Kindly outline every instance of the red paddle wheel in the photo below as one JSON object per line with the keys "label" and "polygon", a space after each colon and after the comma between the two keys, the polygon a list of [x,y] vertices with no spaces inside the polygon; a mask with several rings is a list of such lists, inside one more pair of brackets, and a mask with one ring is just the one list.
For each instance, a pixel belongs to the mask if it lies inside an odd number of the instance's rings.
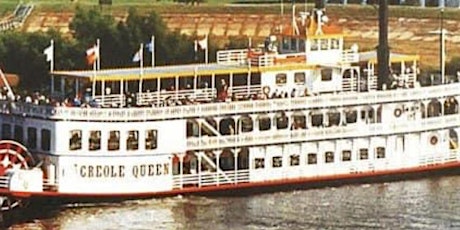
{"label": "red paddle wheel", "polygon": [[[24,146],[19,143],[15,141],[9,140],[0,140],[0,180],[0,184],[2,184],[8,188],[8,183],[7,174],[8,170],[13,169],[29,169],[35,165],[35,161],[29,151]],[[0,207],[1,211],[6,211],[11,209],[17,206],[21,203],[21,200],[11,198],[11,197],[4,196],[0,198]]]}

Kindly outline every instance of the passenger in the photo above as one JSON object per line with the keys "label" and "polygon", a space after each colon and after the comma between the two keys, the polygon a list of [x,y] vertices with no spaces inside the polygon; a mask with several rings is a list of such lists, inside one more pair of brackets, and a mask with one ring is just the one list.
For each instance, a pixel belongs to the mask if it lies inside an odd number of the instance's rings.
{"label": "passenger", "polygon": [[291,92],[291,97],[296,97],[296,90],[294,87]]}
{"label": "passenger", "polygon": [[81,105],[81,101],[79,95],[76,95],[74,99],[73,100],[73,105],[77,107],[80,107]]}
{"label": "passenger", "polygon": [[218,89],[218,98],[217,96],[218,101],[222,102],[225,101],[228,96],[228,86],[224,79],[221,79],[220,86]]}

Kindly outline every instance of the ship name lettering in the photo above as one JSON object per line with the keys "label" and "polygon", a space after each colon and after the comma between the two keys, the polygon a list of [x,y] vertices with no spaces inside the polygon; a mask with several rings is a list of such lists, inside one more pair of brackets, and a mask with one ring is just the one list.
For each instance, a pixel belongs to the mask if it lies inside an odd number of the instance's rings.
{"label": "ship name lettering", "polygon": [[106,178],[110,177],[112,178],[119,177],[121,178],[125,176],[125,166],[123,165],[117,165],[119,166],[111,165],[95,165],[97,166],[89,165],[81,165],[80,168],[79,173],[80,171],[80,176],[84,178],[95,178],[106,177]]}
{"label": "ship name lettering", "polygon": [[147,165],[144,164],[140,165],[134,165],[132,168],[132,175],[136,178],[144,177],[148,176],[149,177],[157,175],[161,175],[162,170],[162,166],[161,164],[157,164],[156,166],[153,164],[149,164]]}

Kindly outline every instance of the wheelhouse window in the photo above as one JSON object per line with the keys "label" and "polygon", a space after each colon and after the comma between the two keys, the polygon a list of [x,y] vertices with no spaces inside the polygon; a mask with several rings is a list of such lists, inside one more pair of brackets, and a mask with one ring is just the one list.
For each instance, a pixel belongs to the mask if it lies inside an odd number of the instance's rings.
{"label": "wheelhouse window", "polygon": [[255,162],[254,168],[257,169],[263,169],[265,165],[264,160],[266,159],[262,158],[255,158],[254,164]]}
{"label": "wheelhouse window", "polygon": [[297,39],[295,38],[291,38],[291,43],[290,50],[293,51],[297,51],[298,47],[297,46]]}
{"label": "wheelhouse window", "polygon": [[290,157],[290,165],[293,166],[298,166],[300,163],[300,155],[296,154],[292,155]]}
{"label": "wheelhouse window", "polygon": [[109,131],[108,146],[108,150],[110,151],[119,150],[120,146],[120,131],[112,130],[113,131]]}
{"label": "wheelhouse window", "polygon": [[37,147],[37,129],[33,127],[29,127],[27,130],[27,147],[31,149],[36,149]]}
{"label": "wheelhouse window", "polygon": [[329,49],[328,44],[329,40],[327,39],[320,39],[320,47],[321,45],[320,49],[323,50],[327,50]]}
{"label": "wheelhouse window", "polygon": [[138,148],[138,131],[134,130],[130,130],[129,132],[128,130],[128,136],[126,141],[127,149],[128,150],[137,150]]}
{"label": "wheelhouse window", "polygon": [[314,39],[312,40],[311,41],[311,46],[310,50],[313,51],[317,51],[319,48],[319,41],[318,39]]}
{"label": "wheelhouse window", "polygon": [[51,131],[47,129],[42,129],[41,132],[41,149],[44,151],[48,151],[50,150],[51,142]]}
{"label": "wheelhouse window", "polygon": [[385,148],[383,147],[377,147],[376,150],[376,158],[381,159],[381,158],[385,158]]}
{"label": "wheelhouse window", "polygon": [[272,160],[272,167],[275,168],[282,167],[282,157],[280,156],[275,156],[277,157],[273,157]]}
{"label": "wheelhouse window", "polygon": [[276,84],[279,85],[285,85],[287,81],[287,75],[284,73],[278,73],[276,76]]}
{"label": "wheelhouse window", "polygon": [[332,79],[332,72],[333,72],[331,68],[324,68],[322,69],[321,70],[321,80],[324,81],[331,81]]}
{"label": "wheelhouse window", "polygon": [[157,130],[146,130],[145,149],[149,150],[156,149],[157,147]]}
{"label": "wheelhouse window", "polygon": [[331,151],[327,151],[329,152],[325,152],[325,163],[333,163],[334,161],[334,153]]}
{"label": "wheelhouse window", "polygon": [[349,150],[343,150],[342,153],[342,161],[351,161],[351,151]]}
{"label": "wheelhouse window", "polygon": [[300,52],[304,52],[305,50],[305,40],[304,39],[300,39],[299,42],[299,48]]}
{"label": "wheelhouse window", "polygon": [[81,150],[82,146],[82,131],[80,130],[71,130],[70,133],[69,149],[72,150]]}
{"label": "wheelhouse window", "polygon": [[294,80],[295,84],[299,84],[301,85],[305,84],[305,72],[298,72],[294,73]]}
{"label": "wheelhouse window", "polygon": [[14,140],[15,140],[20,143],[23,143],[24,136],[23,127],[18,125],[15,125],[14,130]]}
{"label": "wheelhouse window", "polygon": [[307,156],[307,164],[317,164],[317,154],[315,153],[309,153]]}
{"label": "wheelhouse window", "polygon": [[12,135],[11,130],[11,125],[9,124],[4,123],[3,125],[2,123],[2,139],[11,139]]}
{"label": "wheelhouse window", "polygon": [[283,50],[288,50],[289,48],[289,42],[290,42],[289,38],[283,38],[282,44]]}
{"label": "wheelhouse window", "polygon": [[336,38],[332,38],[331,41],[331,49],[335,50],[340,48],[340,40]]}
{"label": "wheelhouse window", "polygon": [[94,131],[90,131],[89,144],[89,150],[93,151],[102,149],[101,148],[101,131],[97,130],[92,130]]}
{"label": "wheelhouse window", "polygon": [[359,149],[359,159],[362,160],[367,160],[369,156],[368,155],[368,149],[364,148],[360,148],[362,149]]}

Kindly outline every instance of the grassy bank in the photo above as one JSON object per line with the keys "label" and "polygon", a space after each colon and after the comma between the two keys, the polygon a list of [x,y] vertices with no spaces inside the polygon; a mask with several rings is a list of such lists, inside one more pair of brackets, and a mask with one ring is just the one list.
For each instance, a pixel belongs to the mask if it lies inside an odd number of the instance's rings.
{"label": "grassy bank", "polygon": [[[245,14],[258,14],[262,13],[269,14],[278,14],[281,10],[281,4],[246,5],[232,5],[233,0],[207,0],[207,3],[193,6],[180,3],[176,3],[171,0],[113,0],[113,6],[102,6],[102,10],[117,12],[126,12],[129,7],[136,7],[139,12],[145,11],[146,12],[154,10],[160,13],[205,13],[230,14],[234,13]],[[100,8],[97,0],[42,0],[34,2],[37,11],[73,11],[76,7],[87,8]],[[327,4],[327,10],[329,14],[338,17],[343,17],[349,15],[361,15],[363,19],[371,17],[374,18],[377,16],[377,7],[374,5],[363,6],[358,4],[350,4],[345,6],[338,4]],[[426,8],[403,6],[390,6],[390,17],[423,18],[439,18],[439,8],[432,7]],[[445,8],[444,17],[448,19],[460,20],[460,10],[457,8]],[[12,11],[18,2],[18,0],[2,0],[0,13],[8,11]],[[290,3],[285,3],[284,8],[285,12],[289,12]],[[297,10],[304,10],[305,4],[297,4]],[[308,4],[306,8],[311,9],[314,4]]]}

